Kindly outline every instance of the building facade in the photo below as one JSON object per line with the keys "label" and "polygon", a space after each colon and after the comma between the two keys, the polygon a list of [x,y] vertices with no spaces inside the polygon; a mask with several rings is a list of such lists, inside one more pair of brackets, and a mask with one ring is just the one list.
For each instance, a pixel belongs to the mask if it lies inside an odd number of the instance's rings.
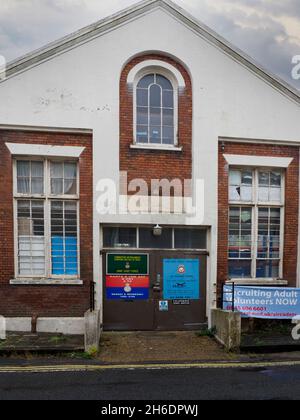
{"label": "building facade", "polygon": [[94,305],[101,310],[103,327],[108,330],[172,330],[197,329],[210,320],[210,310],[219,305],[223,284],[233,282],[239,284],[299,287],[299,181],[300,103],[299,93],[262,69],[244,55],[170,1],[147,0],[82,30],[10,64],[0,82],[0,314],[6,317],[9,330],[26,331],[31,330],[31,319],[38,317],[38,331],[56,331],[74,334],[83,332],[83,314]]}

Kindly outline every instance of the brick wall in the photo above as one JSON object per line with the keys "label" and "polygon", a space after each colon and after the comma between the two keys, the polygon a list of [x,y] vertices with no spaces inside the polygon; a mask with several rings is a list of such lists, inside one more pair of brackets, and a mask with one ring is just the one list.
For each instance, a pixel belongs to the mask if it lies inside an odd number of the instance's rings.
{"label": "brick wall", "polygon": [[[145,55],[135,58],[126,65],[122,72],[120,82],[120,171],[128,171],[128,182],[134,179],[142,178],[150,185],[151,179],[180,179],[181,181],[192,178],[192,85],[190,77],[187,71],[181,64],[170,58],[162,55],[153,54],[151,55]],[[133,104],[133,91],[127,86],[127,77],[132,68],[141,62],[147,60],[160,60],[168,63],[174,66],[181,72],[186,84],[186,88],[180,92],[179,98],[178,111],[179,118],[178,125],[178,138],[179,146],[183,147],[182,152],[154,150],[141,150],[131,149],[130,146],[134,141]],[[121,186],[123,194],[127,192],[124,188],[124,186]]]}
{"label": "brick wall", "polygon": [[219,297],[221,291],[222,285],[228,278],[228,243],[229,197],[228,174],[229,168],[223,154],[231,154],[276,157],[294,157],[293,161],[286,171],[285,200],[284,246],[283,267],[283,278],[289,282],[289,286],[296,287],[298,238],[299,193],[299,148],[295,147],[240,143],[228,143],[226,142],[223,149],[221,142],[219,145],[219,172],[218,177],[219,181],[218,196],[218,263],[217,276]]}
{"label": "brick wall", "polygon": [[[0,131],[0,315],[8,317],[17,317],[30,316],[35,313],[42,317],[81,317],[89,307],[89,292],[90,282],[93,278],[93,227],[92,196],[93,192],[92,155],[92,140],[91,135],[35,132],[7,131]],[[80,263],[81,279],[84,286],[13,286],[8,283],[14,278],[14,265],[13,200],[12,158],[4,142],[69,146],[81,146],[86,147],[80,158]]]}

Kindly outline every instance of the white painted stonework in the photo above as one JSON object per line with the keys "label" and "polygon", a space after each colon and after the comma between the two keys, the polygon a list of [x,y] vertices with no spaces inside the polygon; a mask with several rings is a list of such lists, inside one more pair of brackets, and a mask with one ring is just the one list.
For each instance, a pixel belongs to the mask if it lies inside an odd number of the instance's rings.
{"label": "white painted stonework", "polygon": [[[84,335],[85,329],[84,322],[84,318],[65,318],[38,318],[37,325],[37,332],[46,333],[56,333],[70,335]],[[31,332],[31,318],[6,318],[6,326],[7,332]]]}
{"label": "white painted stonework", "polygon": [[79,158],[82,153],[83,153],[84,149],[83,147],[58,146],[42,145],[23,144],[5,143],[10,152],[14,156],[37,156],[58,157],[75,158]]}
{"label": "white painted stonework", "polygon": [[[139,13],[135,7],[133,15],[121,24],[109,24],[106,30],[62,52],[58,49],[56,55],[37,63],[32,62],[29,68],[16,73],[0,83],[0,124],[16,126],[57,127],[68,129],[87,129],[93,131],[94,163],[94,191],[98,181],[104,178],[114,179],[118,185],[119,173],[119,91],[121,71],[130,59],[143,53],[152,52],[167,54],[183,63],[191,75],[193,86],[193,178],[204,180],[204,217],[201,225],[210,227],[208,270],[208,310],[215,305],[216,264],[217,260],[217,201],[218,179],[218,138],[229,138],[287,142],[299,145],[300,137],[300,102],[292,92],[279,87],[275,79],[263,77],[260,71],[255,71],[255,67],[246,65],[244,59],[238,59],[236,54],[230,54],[221,42],[214,42],[211,34],[199,26],[185,14],[170,6],[162,6],[162,2],[149,1]],[[97,305],[100,309],[102,298],[102,283],[100,251],[100,224],[107,223],[187,225],[189,221],[186,215],[142,215],[100,216],[96,211],[97,192],[94,198],[94,270],[97,287]],[[48,321],[39,321],[43,328]],[[13,321],[8,321],[10,325],[14,325]]]}

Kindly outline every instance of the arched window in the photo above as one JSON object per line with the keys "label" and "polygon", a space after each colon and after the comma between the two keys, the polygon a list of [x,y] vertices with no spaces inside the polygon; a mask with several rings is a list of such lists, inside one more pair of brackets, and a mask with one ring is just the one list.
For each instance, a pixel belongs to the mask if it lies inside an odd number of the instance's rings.
{"label": "arched window", "polygon": [[169,79],[162,75],[154,73],[146,75],[140,79],[136,87],[136,143],[141,144],[176,145],[176,137],[175,128],[176,124],[175,117],[175,91],[173,86]]}

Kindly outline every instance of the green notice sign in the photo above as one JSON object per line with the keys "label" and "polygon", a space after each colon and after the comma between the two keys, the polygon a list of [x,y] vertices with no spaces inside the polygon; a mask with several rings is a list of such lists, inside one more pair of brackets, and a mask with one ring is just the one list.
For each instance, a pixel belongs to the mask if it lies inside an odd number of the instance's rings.
{"label": "green notice sign", "polygon": [[148,254],[107,254],[107,275],[149,275],[149,258]]}

